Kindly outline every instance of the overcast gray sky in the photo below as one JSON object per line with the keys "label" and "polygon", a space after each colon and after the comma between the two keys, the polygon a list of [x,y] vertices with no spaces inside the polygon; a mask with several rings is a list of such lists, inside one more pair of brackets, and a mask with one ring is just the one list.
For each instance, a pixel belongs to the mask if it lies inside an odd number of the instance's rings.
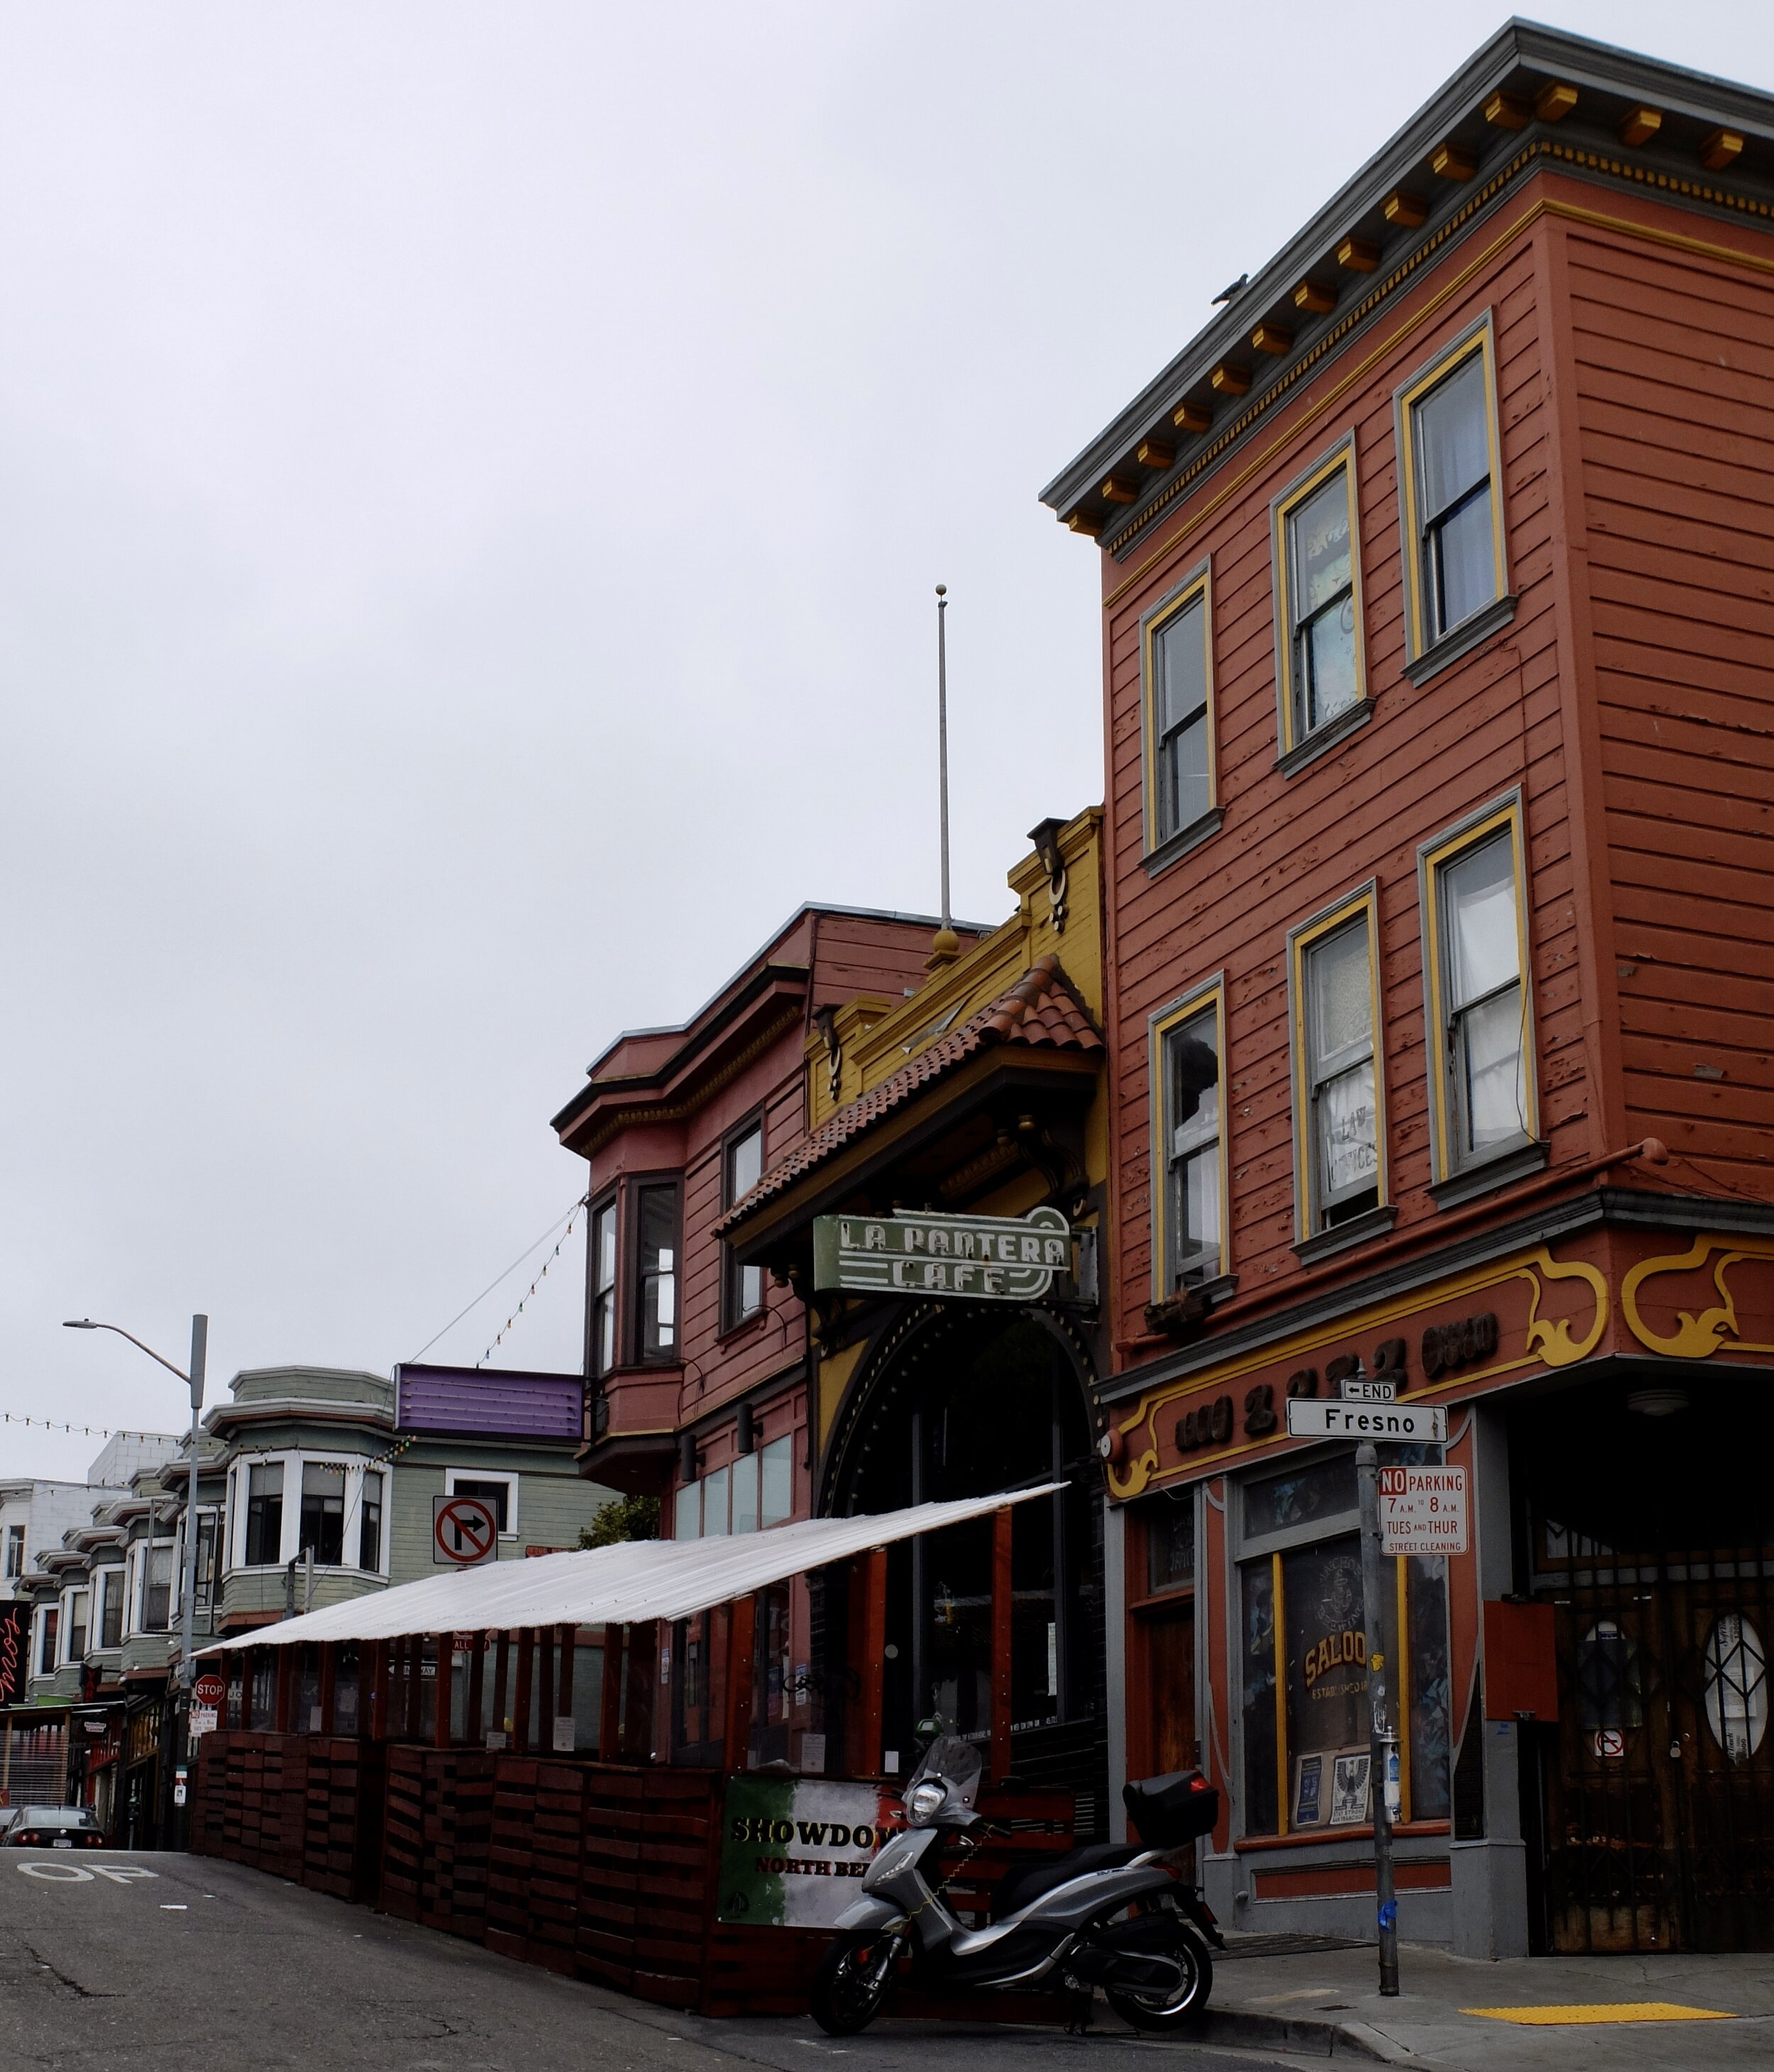
{"label": "overcast gray sky", "polygon": [[[1027,828],[1101,796],[1096,557],[1035,503],[1036,490],[1201,324],[1223,283],[1263,260],[1503,18],[1496,5],[772,4],[76,4],[0,5],[0,1410],[105,1424],[176,1425],[182,1392],[120,1341],[61,1331],[64,1315],[113,1318],[181,1358],[192,1309],[211,1314],[212,1396],[239,1367],[298,1359],[381,1369],[414,1352],[575,1197],[583,1174],[546,1125],[615,1030],[689,1013],[805,898],[927,911],[935,901],[932,586],[949,583],[957,908],[994,920]],[[1561,24],[1764,85],[1774,84],[1769,9],[1614,0],[1558,9]],[[581,1268],[563,1258],[499,1359],[577,1367]],[[0,1473],[82,1474],[98,1443],[0,1426]],[[507,1312],[491,1299],[431,1355],[475,1360]]]}

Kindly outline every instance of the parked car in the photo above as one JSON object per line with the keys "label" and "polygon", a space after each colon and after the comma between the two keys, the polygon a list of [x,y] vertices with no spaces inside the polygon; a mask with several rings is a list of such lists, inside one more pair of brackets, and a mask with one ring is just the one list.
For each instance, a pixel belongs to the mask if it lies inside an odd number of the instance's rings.
{"label": "parked car", "polygon": [[105,1847],[106,1837],[91,1807],[76,1806],[28,1807],[10,1810],[10,1818],[0,1834],[0,1848],[67,1848]]}

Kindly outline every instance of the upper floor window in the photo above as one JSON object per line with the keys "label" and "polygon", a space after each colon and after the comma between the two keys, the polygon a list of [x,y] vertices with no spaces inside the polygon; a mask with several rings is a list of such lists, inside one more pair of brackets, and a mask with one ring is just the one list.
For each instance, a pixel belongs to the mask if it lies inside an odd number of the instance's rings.
{"label": "upper floor window", "polygon": [[492,1507],[500,1536],[514,1536],[517,1528],[517,1474],[502,1472],[455,1469],[445,1470],[447,1494],[480,1498]]}
{"label": "upper floor window", "polygon": [[1301,1228],[1306,1235],[1324,1231],[1379,1205],[1385,1199],[1383,1109],[1376,1034],[1378,1020],[1375,977],[1373,894],[1370,890],[1350,905],[1295,933],[1292,962]]}
{"label": "upper floor window", "polygon": [[677,1302],[678,1275],[678,1190],[675,1182],[644,1185],[637,1190],[635,1312],[640,1359],[676,1363],[679,1357]]}
{"label": "upper floor window", "polygon": [[1423,850],[1428,1021],[1439,1041],[1439,1070],[1432,1073],[1440,1177],[1533,1141],[1537,1127],[1531,1086],[1518,808],[1513,801]]}
{"label": "upper floor window", "polygon": [[1196,826],[1216,804],[1212,705],[1210,574],[1204,567],[1147,615],[1142,626],[1142,662],[1146,729],[1147,848],[1153,851]]}
{"label": "upper floor window", "polygon": [[250,1465],[248,1474],[245,1564],[249,1567],[278,1565],[282,1560],[283,1464],[279,1462]]}
{"label": "upper floor window", "polygon": [[384,1476],[381,1471],[366,1470],[362,1475],[359,1532],[358,1567],[375,1573],[381,1569],[381,1548]]}
{"label": "upper floor window", "polygon": [[305,1554],[311,1550],[316,1565],[336,1566],[344,1563],[344,1545],[345,1470],[342,1466],[311,1462],[303,1462],[298,1551]]}
{"label": "upper floor window", "polygon": [[88,1618],[90,1598],[88,1590],[81,1589],[72,1592],[69,1597],[66,1661],[72,1662],[83,1661],[88,1649]]}
{"label": "upper floor window", "polygon": [[1503,594],[1504,584],[1490,330],[1484,323],[1399,391],[1397,403],[1403,480],[1401,501],[1406,536],[1410,651],[1414,656],[1434,646]]}
{"label": "upper floor window", "polygon": [[1283,752],[1291,750],[1360,703],[1365,695],[1352,441],[1277,500],[1275,509],[1278,610]]}
{"label": "upper floor window", "polygon": [[[756,1184],[763,1172],[764,1133],[761,1120],[746,1127],[728,1141],[724,1151],[722,1208],[731,1208]],[[764,1306],[764,1269],[760,1265],[739,1264],[727,1252],[723,1323],[731,1327],[756,1314]]]}
{"label": "upper floor window", "polygon": [[678,1489],[674,1503],[674,1537],[679,1540],[745,1534],[788,1521],[793,1512],[793,1437],[788,1433]]}
{"label": "upper floor window", "polygon": [[44,1676],[53,1674],[57,1665],[57,1644],[60,1619],[59,1607],[49,1606],[43,1611],[37,1660],[39,1674]]}
{"label": "upper floor window", "polygon": [[13,1524],[7,1527],[5,1556],[5,1576],[8,1578],[15,1578],[23,1574],[27,1527],[22,1524]]}
{"label": "upper floor window", "polygon": [[96,1579],[100,1610],[97,1646],[106,1651],[121,1647],[123,1635],[125,1601],[125,1572],[121,1567],[101,1570]]}
{"label": "upper floor window", "polygon": [[1162,1171],[1158,1195],[1159,1214],[1156,1248],[1163,1276],[1157,1293],[1167,1297],[1192,1284],[1213,1278],[1222,1271],[1225,1182],[1221,1115],[1221,999],[1216,989],[1172,1010],[1156,1022],[1159,1149]]}
{"label": "upper floor window", "polygon": [[615,1365],[615,1309],[617,1264],[617,1206],[614,1198],[593,1213],[590,1227],[588,1269],[588,1346],[591,1374],[595,1379],[609,1373]]}
{"label": "upper floor window", "polygon": [[151,1544],[144,1552],[141,1605],[141,1625],[142,1631],[154,1634],[167,1632],[170,1623],[175,1549],[171,1542]]}

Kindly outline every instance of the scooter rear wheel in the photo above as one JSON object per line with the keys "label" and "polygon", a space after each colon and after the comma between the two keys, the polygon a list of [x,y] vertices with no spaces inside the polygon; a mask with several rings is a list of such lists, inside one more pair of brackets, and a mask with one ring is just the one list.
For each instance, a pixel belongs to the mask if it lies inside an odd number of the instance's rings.
{"label": "scooter rear wheel", "polygon": [[892,1981],[895,1944],[891,1936],[879,1934],[849,1936],[834,1943],[820,1962],[811,1989],[811,2011],[817,2025],[829,2035],[846,2036],[858,2033],[874,2020],[887,2000]]}
{"label": "scooter rear wheel", "polygon": [[1173,2033],[1192,2025],[1204,2012],[1212,1988],[1212,1956],[1205,1943],[1189,1929],[1179,1926],[1175,1948],[1169,1952],[1183,1967],[1183,1976],[1179,1986],[1167,1996],[1143,1995],[1121,1987],[1105,1986],[1105,1996],[1112,2008],[1134,2027],[1149,2033]]}

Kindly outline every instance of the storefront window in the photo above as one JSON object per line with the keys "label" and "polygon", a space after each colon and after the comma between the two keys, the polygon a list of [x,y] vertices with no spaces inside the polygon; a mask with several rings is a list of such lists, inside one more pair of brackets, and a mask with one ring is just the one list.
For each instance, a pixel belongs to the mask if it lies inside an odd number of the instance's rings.
{"label": "storefront window", "polygon": [[1155,1595],[1187,1586],[1193,1583],[1195,1572],[1194,1502],[1192,1489],[1183,1501],[1166,1500],[1149,1508],[1146,1518],[1148,1593]]}
{"label": "storefront window", "polygon": [[1644,1686],[1640,1646],[1615,1621],[1604,1618],[1591,1625],[1577,1645],[1576,1676],[1580,1729],[1585,1733],[1637,1729],[1644,1725]]}
{"label": "storefront window", "polygon": [[[1353,1461],[1325,1461],[1286,1476],[1265,1478],[1245,1486],[1243,1512],[1246,1540],[1284,1535],[1289,1542],[1245,1562],[1242,1575],[1243,1663],[1242,1686],[1246,1833],[1254,1835],[1324,1831],[1367,1824],[1371,1818],[1368,1655]],[[1402,1727],[1405,1819],[1444,1819],[1450,1811],[1450,1701],[1445,1562],[1383,1560],[1382,1627],[1393,1718]]]}

